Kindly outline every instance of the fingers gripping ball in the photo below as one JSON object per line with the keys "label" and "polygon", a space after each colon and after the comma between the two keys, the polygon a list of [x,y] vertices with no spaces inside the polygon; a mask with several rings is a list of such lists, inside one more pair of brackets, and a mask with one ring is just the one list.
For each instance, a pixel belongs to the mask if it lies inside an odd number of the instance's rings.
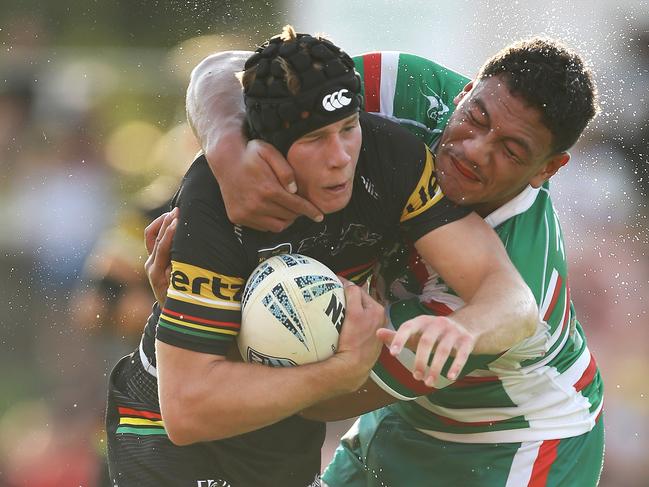
{"label": "fingers gripping ball", "polygon": [[345,298],[343,286],[337,276],[326,266],[314,259],[298,254],[287,254],[272,257],[261,264],[253,271],[245,287],[242,299],[242,318],[241,331],[237,338],[238,347],[244,360],[274,366],[291,366],[324,360],[335,352],[339,334],[345,315]]}

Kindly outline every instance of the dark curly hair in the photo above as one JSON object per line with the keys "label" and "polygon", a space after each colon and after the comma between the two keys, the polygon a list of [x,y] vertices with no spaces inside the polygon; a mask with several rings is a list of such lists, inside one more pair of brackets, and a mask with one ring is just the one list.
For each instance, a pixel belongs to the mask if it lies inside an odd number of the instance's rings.
{"label": "dark curly hair", "polygon": [[553,137],[553,152],[556,153],[568,150],[577,140],[589,122],[597,113],[597,95],[591,71],[578,54],[556,41],[540,38],[533,38],[517,42],[505,48],[486,61],[478,75],[478,79],[483,79],[493,76],[503,76],[511,93],[522,98],[531,106],[539,110],[544,124],[550,131]]}

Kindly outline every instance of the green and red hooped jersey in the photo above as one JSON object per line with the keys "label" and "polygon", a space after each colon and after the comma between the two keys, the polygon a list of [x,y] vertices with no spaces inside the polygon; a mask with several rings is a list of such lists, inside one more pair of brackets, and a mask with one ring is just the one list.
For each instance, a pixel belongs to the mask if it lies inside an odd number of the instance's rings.
{"label": "green and red hooped jersey", "polygon": [[[406,350],[397,359],[384,350],[372,374],[374,380],[387,391],[402,400],[392,406],[404,419],[424,432],[443,440],[465,442],[514,442],[575,436],[591,430],[602,410],[603,384],[571,302],[563,235],[546,183],[541,189],[529,188],[486,218],[503,242],[510,258],[534,294],[540,311],[536,333],[499,357],[474,357],[454,384],[442,377],[433,389],[411,377],[414,354]],[[468,79],[442,66],[418,56],[395,52],[368,53],[354,59],[362,76],[366,109],[396,121],[426,141],[429,146],[434,146],[454,109],[453,99],[462,90]],[[390,315],[394,328],[410,317],[421,313],[448,314],[464,303],[413,251],[400,249],[402,256],[394,260],[396,266],[382,269],[391,299],[403,300],[391,307]]]}
{"label": "green and red hooped jersey", "polygon": [[397,122],[425,141],[428,146],[432,147],[441,133],[454,109],[453,99],[470,80],[463,76],[441,65],[415,55],[390,51],[368,53],[354,58],[357,70],[363,79],[362,92],[366,111],[379,114]]}

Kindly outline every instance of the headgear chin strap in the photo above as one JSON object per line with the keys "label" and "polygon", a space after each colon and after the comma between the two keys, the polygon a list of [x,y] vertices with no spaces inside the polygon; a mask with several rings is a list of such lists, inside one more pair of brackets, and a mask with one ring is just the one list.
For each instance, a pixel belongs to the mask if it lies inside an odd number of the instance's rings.
{"label": "headgear chin strap", "polygon": [[[250,136],[268,141],[285,156],[293,143],[305,134],[345,118],[359,111],[362,103],[360,78],[354,69],[353,60],[339,48],[327,40],[315,38],[306,34],[297,34],[295,39],[284,41],[279,36],[271,39],[259,48],[246,62],[245,69],[255,68],[255,80],[243,90]],[[300,84],[297,95],[291,94],[287,85],[287,79],[280,57],[292,69]]]}

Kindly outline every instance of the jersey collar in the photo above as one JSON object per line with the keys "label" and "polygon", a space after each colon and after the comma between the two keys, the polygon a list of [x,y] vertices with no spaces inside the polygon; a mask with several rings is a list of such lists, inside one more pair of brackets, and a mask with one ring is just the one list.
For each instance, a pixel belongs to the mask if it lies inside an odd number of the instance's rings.
{"label": "jersey collar", "polygon": [[505,221],[528,210],[534,203],[539,193],[540,188],[534,188],[529,185],[524,189],[515,197],[505,204],[488,215],[485,220],[493,229]]}

